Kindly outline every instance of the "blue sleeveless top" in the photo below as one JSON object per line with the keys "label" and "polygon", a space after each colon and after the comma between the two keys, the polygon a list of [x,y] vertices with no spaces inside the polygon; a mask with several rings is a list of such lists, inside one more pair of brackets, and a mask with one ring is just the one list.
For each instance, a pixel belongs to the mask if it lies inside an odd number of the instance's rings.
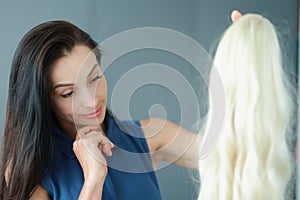
{"label": "blue sleeveless top", "polygon": [[[108,173],[104,183],[102,195],[102,200],[161,200],[161,196],[156,176],[153,170],[148,147],[142,130],[138,121],[121,121],[116,120],[107,112],[104,122],[106,125],[107,131],[106,136],[113,142],[115,146],[112,150],[112,156],[107,158]],[[74,140],[66,135],[59,128],[53,127],[54,141],[54,155],[41,182],[42,185],[46,190],[51,198],[55,200],[69,200],[78,199],[80,193],[84,182],[83,171],[72,149]]]}

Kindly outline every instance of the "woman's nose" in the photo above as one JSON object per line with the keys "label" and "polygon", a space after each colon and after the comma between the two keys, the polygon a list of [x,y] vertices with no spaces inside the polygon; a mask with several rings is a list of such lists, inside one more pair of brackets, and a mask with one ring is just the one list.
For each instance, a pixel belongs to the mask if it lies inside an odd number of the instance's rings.
{"label": "woman's nose", "polygon": [[78,99],[76,100],[75,98],[75,102],[83,107],[92,108],[94,108],[96,105],[96,90],[93,88],[84,88],[86,89],[82,89],[79,94],[76,98]]}

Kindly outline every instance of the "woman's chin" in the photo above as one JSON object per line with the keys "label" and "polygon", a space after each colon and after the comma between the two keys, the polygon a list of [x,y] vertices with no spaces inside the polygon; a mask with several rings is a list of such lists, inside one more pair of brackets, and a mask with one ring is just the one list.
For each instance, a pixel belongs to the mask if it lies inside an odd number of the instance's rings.
{"label": "woman's chin", "polygon": [[91,126],[99,126],[104,121],[104,117],[98,116],[100,117],[89,119],[81,119],[83,118],[75,120],[75,125],[76,127]]}

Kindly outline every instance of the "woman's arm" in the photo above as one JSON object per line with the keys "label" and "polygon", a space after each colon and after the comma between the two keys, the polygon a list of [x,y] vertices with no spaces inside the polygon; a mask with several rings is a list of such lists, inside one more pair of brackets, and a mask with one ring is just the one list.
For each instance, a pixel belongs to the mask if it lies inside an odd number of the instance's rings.
{"label": "woman's arm", "polygon": [[39,185],[32,195],[29,200],[51,200],[51,199],[48,194],[46,190],[40,185]]}
{"label": "woman's arm", "polygon": [[73,150],[83,170],[84,178],[84,183],[78,200],[97,200],[102,198],[102,194],[104,182],[105,178],[107,174],[107,164],[102,152],[106,154],[107,156],[111,156],[112,154],[111,148],[114,146],[107,137],[105,137],[98,127],[88,126],[79,130],[74,143],[73,144]]}
{"label": "woman's arm", "polygon": [[151,154],[152,163],[155,168],[159,162],[163,161],[174,162],[179,165],[190,168],[198,169],[199,155],[200,148],[199,147],[202,136],[199,134],[192,133],[177,125],[169,121],[161,119],[155,118],[151,118],[149,119],[140,121],[141,126],[144,132]]}
{"label": "woman's arm", "polygon": [[[114,145],[101,133],[98,127],[88,126],[90,127],[85,127],[79,130],[75,141],[73,144],[73,150],[76,156],[79,161],[84,173],[84,183],[80,193],[79,200],[97,200],[102,198],[102,193],[104,181],[107,173],[107,168],[105,159],[102,152],[108,156],[112,155],[111,149]],[[32,200],[50,200],[48,193],[40,184],[29,199]]]}
{"label": "woman's arm", "polygon": [[[97,199],[97,200],[102,198],[102,191],[103,183],[102,183],[98,181],[97,183],[89,183],[85,182],[80,194],[79,200],[88,199],[90,200]],[[46,190],[40,185],[39,185],[32,195],[29,200],[51,200]]]}
{"label": "woman's arm", "polygon": [[[99,180],[96,182],[91,182],[85,181],[79,197],[79,200],[84,200],[82,199],[90,200],[97,199],[97,200],[102,198],[102,193],[103,181],[99,181]],[[40,185],[39,185],[32,195],[29,200],[51,200],[50,196],[49,196],[47,191]]]}

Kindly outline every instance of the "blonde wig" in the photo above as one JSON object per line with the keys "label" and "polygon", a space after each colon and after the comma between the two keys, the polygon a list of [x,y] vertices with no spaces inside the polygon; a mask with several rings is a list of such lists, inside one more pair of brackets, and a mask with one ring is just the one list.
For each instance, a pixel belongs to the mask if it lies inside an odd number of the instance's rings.
{"label": "blonde wig", "polygon": [[294,102],[290,91],[287,77],[283,70],[281,49],[274,26],[265,18],[257,14],[245,14],[226,30],[219,44],[215,55],[214,62],[220,75],[225,90],[226,108],[225,119],[220,139],[210,154],[199,162],[201,182],[201,186],[199,200],[248,200],[285,199],[285,189],[290,178],[293,167],[291,156],[287,142],[287,135],[294,110]]}

